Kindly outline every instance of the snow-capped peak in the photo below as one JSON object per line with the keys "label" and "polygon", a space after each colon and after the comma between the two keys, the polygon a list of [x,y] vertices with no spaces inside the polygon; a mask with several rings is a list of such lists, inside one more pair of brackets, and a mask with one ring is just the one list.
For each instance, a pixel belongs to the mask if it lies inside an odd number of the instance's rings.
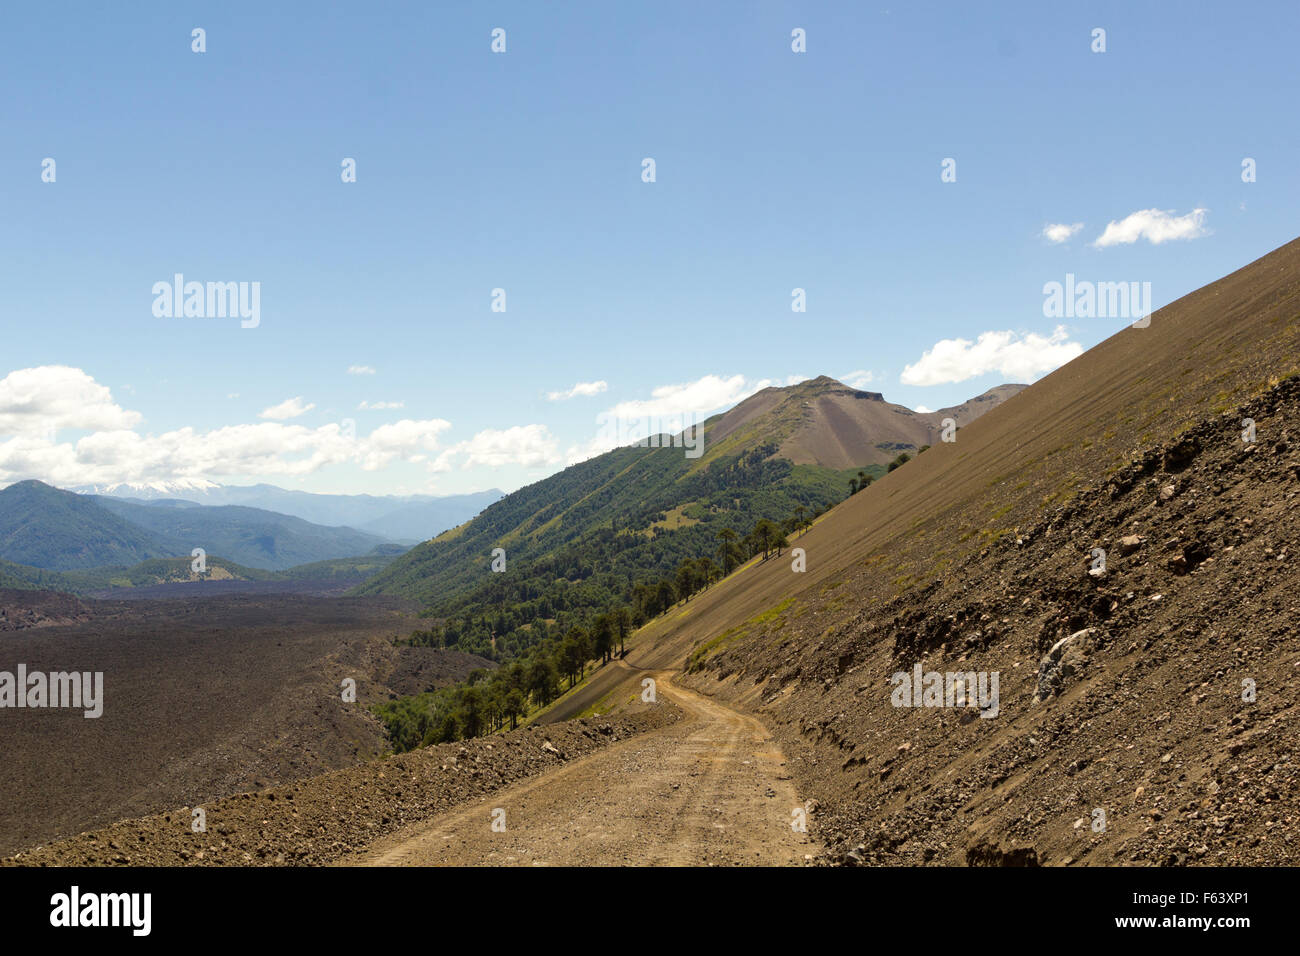
{"label": "snow-capped peak", "polygon": [[221,484],[201,478],[178,478],[176,479],[161,479],[139,482],[118,482],[110,484],[81,486],[71,489],[79,493],[123,497],[129,497],[146,499],[179,497],[188,494],[203,494],[221,488]]}

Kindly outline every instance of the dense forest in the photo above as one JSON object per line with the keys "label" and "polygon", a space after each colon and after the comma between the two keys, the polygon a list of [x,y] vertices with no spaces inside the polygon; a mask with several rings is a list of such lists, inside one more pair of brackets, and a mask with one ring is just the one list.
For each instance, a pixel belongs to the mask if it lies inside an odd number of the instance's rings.
{"label": "dense forest", "polygon": [[[516,725],[532,709],[545,706],[584,677],[592,661],[606,662],[622,651],[627,636],[642,624],[713,584],[753,557],[779,556],[797,534],[848,492],[854,494],[907,460],[845,472],[773,459],[774,447],[761,446],[692,471],[682,468],[683,455],[670,449],[621,449],[613,462],[597,462],[624,481],[610,482],[599,473],[595,492],[586,489],[593,476],[580,474],[581,465],[546,480],[578,481],[583,494],[575,507],[561,507],[572,494],[554,498],[537,519],[490,513],[530,507],[507,497],[469,524],[467,533],[428,543],[447,557],[461,549],[465,537],[477,542],[472,585],[426,607],[427,626],[406,638],[405,643],[470,651],[501,663],[501,667],[473,672],[464,684],[390,701],[376,707],[396,751],[473,736]],[[524,524],[553,545],[549,551],[515,532],[494,539],[476,525],[486,517],[488,529]],[[458,578],[428,555],[425,566],[448,583]],[[504,548],[504,570],[492,571],[492,547]],[[561,527],[586,523],[583,532],[566,536]]]}

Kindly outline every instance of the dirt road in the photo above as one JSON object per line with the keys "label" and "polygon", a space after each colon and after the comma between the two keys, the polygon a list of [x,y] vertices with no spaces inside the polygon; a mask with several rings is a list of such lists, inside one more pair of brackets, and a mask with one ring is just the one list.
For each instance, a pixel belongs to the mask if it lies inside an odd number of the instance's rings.
{"label": "dirt road", "polygon": [[[474,804],[464,806],[383,838],[342,862],[346,865],[787,865],[801,863],[812,850],[808,836],[792,829],[792,810],[803,803],[794,790],[781,753],[760,721],[671,683],[670,674],[656,673],[658,696],[672,699],[689,717],[666,730],[629,739]],[[503,829],[493,829],[494,811],[505,811]]]}

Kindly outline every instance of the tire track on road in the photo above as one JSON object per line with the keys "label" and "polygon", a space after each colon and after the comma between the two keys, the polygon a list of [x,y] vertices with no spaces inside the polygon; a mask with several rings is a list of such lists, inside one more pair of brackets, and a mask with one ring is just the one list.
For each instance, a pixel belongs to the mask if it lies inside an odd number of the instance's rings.
{"label": "tire track on road", "polygon": [[[672,683],[670,673],[656,673],[658,692],[682,708],[687,718],[667,728],[631,738],[468,806],[463,806],[386,837],[342,861],[348,865],[788,865],[801,863],[812,850],[808,835],[791,830],[791,810],[801,803],[794,791],[781,751],[759,720]],[[505,810],[505,832],[492,831],[492,810]]]}

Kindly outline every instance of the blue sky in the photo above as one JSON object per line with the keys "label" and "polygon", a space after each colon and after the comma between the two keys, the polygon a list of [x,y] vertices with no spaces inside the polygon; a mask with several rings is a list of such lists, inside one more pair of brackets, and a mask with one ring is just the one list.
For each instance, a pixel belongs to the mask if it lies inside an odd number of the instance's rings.
{"label": "blue sky", "polygon": [[[599,413],[716,412],[761,385],[828,373],[912,407],[953,405],[1000,382],[1032,380],[1128,324],[1124,317],[1046,318],[1043,285],[1054,280],[1149,282],[1156,308],[1295,238],[1300,171],[1293,47],[1300,15],[1295,3],[867,4],[847,3],[531,3],[311,5],[46,3],[6,9],[0,37],[0,223],[4,342],[0,371],[0,484],[32,476],[65,486],[187,477],[334,492],[444,493],[524,485],[595,449]],[[189,281],[260,282],[260,324],[244,329],[236,318],[155,317],[153,286],[179,272]],[[792,289],[806,289],[807,312],[791,312]],[[356,159],[356,183],[340,181],[343,158]],[[506,30],[506,53],[491,52],[493,28]],[[193,28],[206,30],[206,53],[191,51]],[[806,53],[791,51],[793,29],[806,30]],[[956,160],[956,182],[941,182],[943,159]],[[1094,27],[1106,30],[1106,52],[1092,52]],[[1256,182],[1241,181],[1244,158],[1256,160]],[[655,159],[655,182],[642,181],[643,158]],[[43,159],[55,159],[55,182],[42,182]],[[506,291],[506,312],[490,310],[496,288]],[[550,400],[582,382],[590,394]]]}

